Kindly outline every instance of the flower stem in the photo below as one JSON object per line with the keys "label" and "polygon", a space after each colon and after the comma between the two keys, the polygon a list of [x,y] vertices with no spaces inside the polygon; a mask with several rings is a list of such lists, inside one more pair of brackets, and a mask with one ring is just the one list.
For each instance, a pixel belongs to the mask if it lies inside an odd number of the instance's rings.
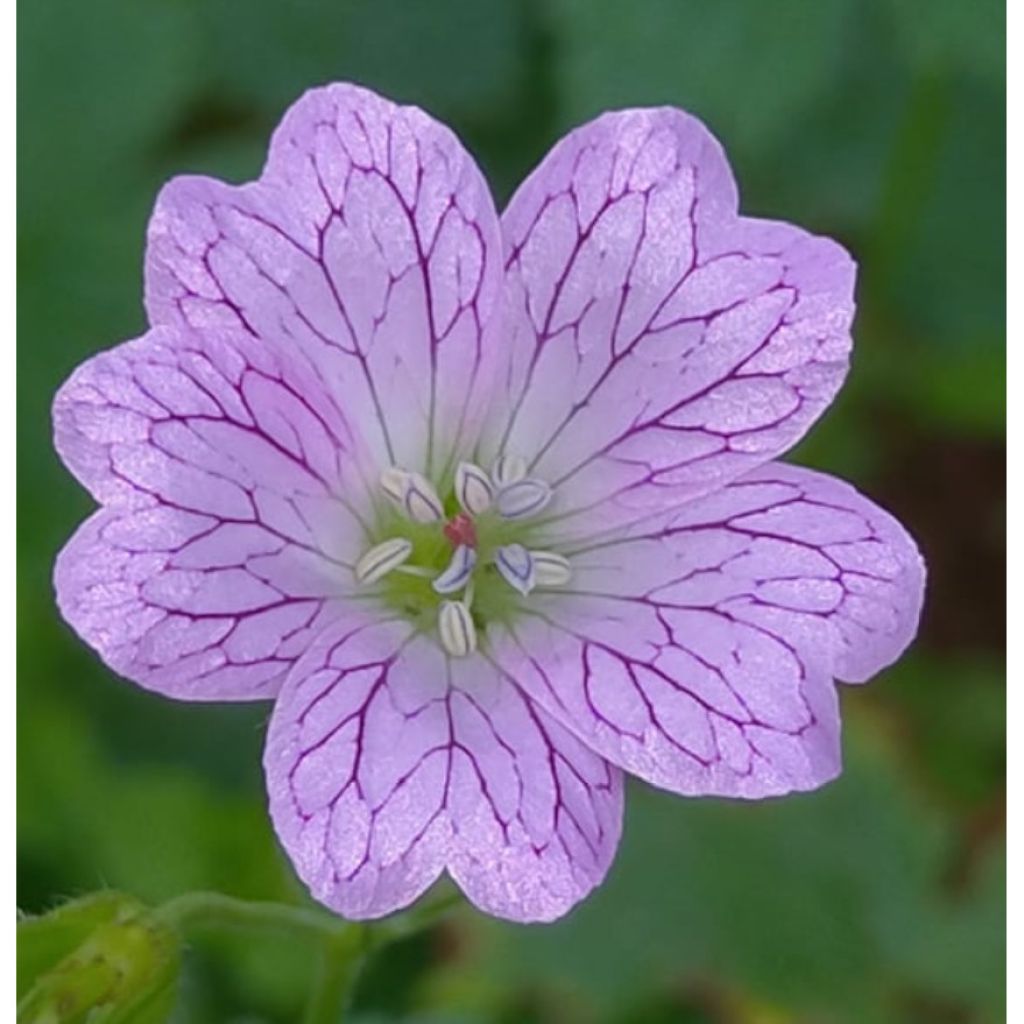
{"label": "flower stem", "polygon": [[351,922],[316,909],[272,902],[247,901],[216,892],[192,892],[173,898],[151,912],[161,924],[183,931],[194,928],[261,929],[275,930],[318,945],[320,956],[302,1024],[339,1024],[343,1017],[355,977],[368,956],[387,945],[431,926],[459,902],[459,894],[453,891],[387,919],[373,922]]}
{"label": "flower stem", "polygon": [[353,927],[350,923],[312,909],[279,903],[246,901],[215,892],[191,892],[175,898],[165,903],[154,911],[155,916],[165,923],[184,929],[195,927],[249,928],[254,927],[275,929],[310,938],[346,931]]}
{"label": "flower stem", "polygon": [[323,940],[320,958],[313,981],[302,1024],[339,1024],[343,1019],[350,997],[353,982],[368,953],[363,926],[354,926],[349,932],[329,934]]}

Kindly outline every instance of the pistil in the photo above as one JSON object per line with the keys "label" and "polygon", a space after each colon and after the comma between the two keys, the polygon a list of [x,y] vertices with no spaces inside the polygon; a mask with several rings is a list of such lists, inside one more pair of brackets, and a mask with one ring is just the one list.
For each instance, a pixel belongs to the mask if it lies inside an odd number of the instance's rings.
{"label": "pistil", "polygon": [[473,548],[477,547],[477,532],[473,519],[463,511],[455,515],[443,528],[444,536],[456,547],[462,545]]}

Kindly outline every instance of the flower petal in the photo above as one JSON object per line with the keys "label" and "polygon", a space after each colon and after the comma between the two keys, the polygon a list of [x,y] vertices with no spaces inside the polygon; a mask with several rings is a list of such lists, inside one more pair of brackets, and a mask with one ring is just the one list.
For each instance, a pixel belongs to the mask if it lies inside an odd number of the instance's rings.
{"label": "flower petal", "polygon": [[517,192],[502,217],[508,271],[505,299],[509,386],[492,418],[481,458],[511,450],[528,456],[530,473],[551,482],[568,531],[585,510],[597,507],[605,526],[628,522],[641,511],[677,506],[684,499],[707,492],[776,456],[795,442],[830,402],[847,372],[855,267],[841,246],[792,226],[738,216],[736,187],[721,147],[700,122],[681,111],[665,108],[607,114],[575,131],[557,145]]}
{"label": "flower petal", "polygon": [[500,287],[500,236],[492,200],[479,170],[452,133],[415,107],[400,107],[356,86],[334,85],[310,91],[287,112],[272,140],[266,170],[258,182],[238,188],[199,176],[175,179],[161,193],[149,227],[146,272],[146,305],[153,323],[226,323],[247,328],[267,343],[300,351],[343,397],[345,410],[363,429],[377,466],[409,465],[436,476],[455,451],[475,441],[475,425],[486,402],[495,349],[486,336]]}
{"label": "flower petal", "polygon": [[330,614],[333,601],[352,585],[352,567],[366,542],[355,502],[362,486],[348,457],[351,441],[344,419],[325,394],[249,337],[223,331],[200,334],[162,328],[96,357],[80,367],[62,387],[54,402],[55,445],[67,465],[96,498],[109,506],[84,523],[58,557],[55,574],[58,601],[66,619],[115,671],[166,695],[196,700],[250,699],[272,696],[293,660]]}
{"label": "flower petal", "polygon": [[604,879],[622,827],[622,775],[583,745],[478,656],[449,661],[433,642],[415,634],[409,625],[393,622],[334,629],[293,669],[272,716],[265,759],[271,812],[278,835],[315,898],[350,918],[378,917],[410,904],[446,869],[474,903],[487,912],[519,921],[556,919]]}
{"label": "flower petal", "polygon": [[479,658],[452,662],[451,720],[452,740],[461,755],[454,760],[449,812],[455,832],[447,870],[475,905],[490,913],[517,921],[550,921],[563,915],[604,880],[618,844],[622,826],[623,784],[621,772],[591,750],[529,698],[515,684]]}
{"label": "flower petal", "polygon": [[832,778],[840,769],[839,719],[833,678],[860,682],[898,658],[915,634],[923,593],[923,564],[912,540],[893,518],[838,480],[795,467],[771,463],[665,517],[664,523],[572,553],[573,585],[567,597],[535,590],[530,602],[538,613],[506,633],[494,628],[487,637],[495,660],[530,694],[609,760],[656,784],[682,793],[756,797],[813,788]]}

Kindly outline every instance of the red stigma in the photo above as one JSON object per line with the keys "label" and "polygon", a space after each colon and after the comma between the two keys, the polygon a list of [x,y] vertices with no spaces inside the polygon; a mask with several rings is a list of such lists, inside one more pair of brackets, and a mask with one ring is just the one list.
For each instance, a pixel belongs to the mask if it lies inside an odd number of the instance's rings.
{"label": "red stigma", "polygon": [[455,547],[462,546],[475,548],[477,543],[476,529],[472,518],[464,512],[459,512],[442,528],[445,536]]}

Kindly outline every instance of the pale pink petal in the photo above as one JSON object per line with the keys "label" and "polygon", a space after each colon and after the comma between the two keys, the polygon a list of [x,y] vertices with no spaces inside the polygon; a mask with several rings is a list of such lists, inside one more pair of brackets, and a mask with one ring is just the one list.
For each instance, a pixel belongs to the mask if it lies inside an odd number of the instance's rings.
{"label": "pale pink petal", "polygon": [[682,793],[756,797],[813,788],[832,778],[840,769],[839,717],[833,680],[863,681],[899,657],[915,634],[924,585],[923,563],[912,540],[893,518],[840,481],[796,467],[770,463],[666,516],[661,525],[634,529],[628,537],[592,544],[571,554],[573,578],[569,595],[532,593],[530,612],[506,631],[493,627],[487,638],[496,661],[529,693],[607,759],[656,784]]}
{"label": "pale pink petal", "polygon": [[577,530],[580,510],[594,509],[589,521],[615,525],[714,489],[782,452],[799,438],[833,398],[847,371],[855,267],[840,245],[789,225],[738,217],[736,187],[721,147],[700,122],[681,111],[663,108],[606,114],[563,139],[516,193],[502,219],[508,268],[505,326],[510,365],[503,371],[503,401],[490,420],[484,458],[508,451],[530,459],[530,473],[553,484],[563,533]]}
{"label": "pale pink petal", "polygon": [[54,405],[55,445],[66,465],[105,507],[86,520],[61,552],[55,570],[56,595],[65,618],[114,670],[144,686],[175,697],[199,700],[246,699],[273,696],[288,668],[330,614],[330,605],[351,587],[353,562],[365,540],[358,507],[365,502],[365,488],[353,474],[350,435],[342,415],[314,380],[294,370],[247,335],[220,330],[200,334],[159,327],[143,337],[96,356],[78,368],[57,394]]}
{"label": "pale pink petal", "polygon": [[520,921],[550,920],[563,914],[603,879],[614,853],[621,827],[622,775],[587,748],[479,657],[449,661],[434,641],[416,633],[412,626],[395,621],[337,626],[322,637],[290,674],[272,716],[265,759],[271,813],[280,838],[314,897],[353,919],[378,917],[410,904],[446,869],[474,903],[490,913]]}
{"label": "pale pink petal", "polygon": [[455,449],[471,446],[487,395],[495,349],[486,332],[498,299],[501,265],[499,228],[489,191],[474,162],[451,132],[415,107],[401,107],[353,85],[333,85],[310,91],[288,111],[273,138],[266,168],[259,181],[239,188],[199,176],[174,179],[161,193],[149,228],[146,264],[146,305],[153,323],[228,324],[244,327],[268,344],[299,353],[312,364],[363,433],[378,468],[393,464],[431,473],[449,462]]}

